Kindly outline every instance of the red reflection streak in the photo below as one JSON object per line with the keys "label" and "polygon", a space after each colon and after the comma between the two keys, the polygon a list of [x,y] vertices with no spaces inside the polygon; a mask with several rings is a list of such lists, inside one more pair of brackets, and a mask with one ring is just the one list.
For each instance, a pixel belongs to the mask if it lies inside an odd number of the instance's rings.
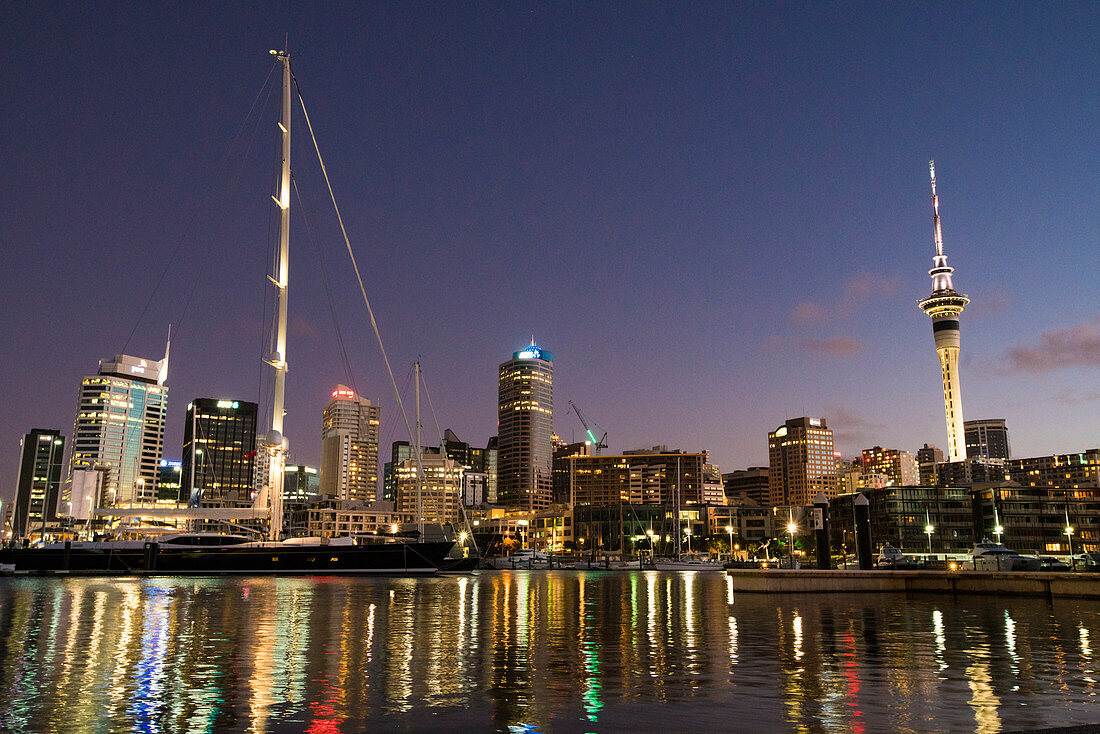
{"label": "red reflection streak", "polygon": [[[858,666],[855,657],[855,637],[849,633],[844,636],[843,640],[846,650],[844,654],[845,660],[843,664],[844,669],[843,674],[848,682],[848,689],[847,693],[848,699],[847,705],[853,709],[852,714],[854,719],[861,719],[863,714],[859,707],[858,695],[860,688],[859,678],[855,670]],[[864,734],[865,728],[860,721],[853,721],[850,730],[854,734]]]}
{"label": "red reflection streak", "polygon": [[[307,734],[340,734],[339,724],[343,721],[336,712],[335,705],[339,698],[339,691],[331,685],[326,685],[325,694],[327,694],[324,701],[311,703],[309,707],[313,713],[314,717],[307,730]],[[324,682],[329,683],[327,677]]]}

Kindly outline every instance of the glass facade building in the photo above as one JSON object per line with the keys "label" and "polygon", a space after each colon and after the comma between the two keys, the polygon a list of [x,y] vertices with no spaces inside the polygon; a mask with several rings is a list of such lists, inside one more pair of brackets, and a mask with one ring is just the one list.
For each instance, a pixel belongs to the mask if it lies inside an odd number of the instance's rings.
{"label": "glass facade building", "polygon": [[256,432],[258,408],[256,403],[232,400],[196,399],[187,408],[182,459],[181,491],[189,497],[189,506],[209,508],[238,508],[251,507],[255,465],[257,460]]}
{"label": "glass facade building", "polygon": [[104,472],[104,481],[98,501],[98,506],[120,506],[149,504],[155,501],[160,459],[162,454],[168,389],[163,383],[167,373],[167,357],[159,362],[118,354],[113,360],[100,362],[99,374],[82,379],[75,423],[70,471],[98,469]]}
{"label": "glass facade building", "polygon": [[64,448],[64,439],[58,430],[34,429],[21,440],[21,455],[14,510],[10,521],[15,537],[26,537],[35,532],[42,534],[47,526],[57,522]]}
{"label": "glass facade building", "polygon": [[501,505],[533,511],[547,510],[551,505],[552,482],[553,355],[532,343],[499,366],[498,399],[498,433],[499,447],[496,489],[496,501]]}
{"label": "glass facade building", "polygon": [[784,425],[768,434],[769,454],[769,504],[773,506],[807,506],[812,504],[817,494],[822,491],[828,499],[835,496],[837,483],[837,458],[834,450],[833,435],[823,418],[803,417],[786,421]]}

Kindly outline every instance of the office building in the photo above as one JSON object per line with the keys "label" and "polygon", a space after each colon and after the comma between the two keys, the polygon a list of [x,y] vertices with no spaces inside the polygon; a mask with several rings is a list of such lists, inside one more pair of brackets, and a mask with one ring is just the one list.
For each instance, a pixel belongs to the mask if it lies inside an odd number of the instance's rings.
{"label": "office building", "polygon": [[1004,461],[1010,459],[1010,450],[1007,426],[1005,419],[986,419],[964,421],[964,431],[966,451],[966,458],[990,461]]}
{"label": "office building", "polygon": [[553,356],[533,343],[499,366],[498,397],[498,426],[499,448],[497,480],[497,502],[502,505],[534,512],[550,509],[552,494],[552,474]]}
{"label": "office building", "polygon": [[1005,462],[1005,469],[1010,479],[1024,486],[1057,488],[1069,490],[1100,489],[1100,449],[1091,449],[1079,453],[1012,459]]}
{"label": "office building", "polygon": [[154,503],[156,496],[155,489],[163,447],[168,388],[164,384],[167,375],[169,351],[166,347],[164,359],[159,362],[126,355],[116,355],[113,360],[101,361],[97,375],[83,377],[79,393],[69,472],[89,470],[101,472],[94,483],[101,483],[94,499],[97,507],[141,505]]}
{"label": "office building", "polygon": [[181,495],[182,483],[182,461],[161,459],[158,466],[158,478],[156,486],[156,497],[158,503],[186,503],[190,497]]}
{"label": "office building", "polygon": [[650,449],[628,451],[618,455],[574,455],[564,458],[569,468],[569,501],[574,506],[600,506],[623,503],[638,505],[662,505],[670,507],[677,503],[681,506],[704,504],[709,500],[715,502],[714,492],[718,495],[716,504],[725,503],[720,482],[712,481],[716,468],[708,463],[708,452],[688,453],[658,445]]}
{"label": "office building", "polygon": [[21,451],[14,506],[11,523],[15,537],[43,536],[46,532],[57,524],[63,460],[64,456],[64,439],[58,430],[35,428],[21,439]]}
{"label": "office building", "polygon": [[321,494],[343,500],[375,501],[378,491],[378,448],[380,428],[380,407],[372,405],[368,399],[359,396],[347,386],[339,385],[332,393],[332,400],[323,412],[320,478]]}
{"label": "office building", "polygon": [[836,468],[836,456],[833,443],[833,434],[823,418],[803,417],[789,420],[768,434],[769,454],[769,505],[774,506],[802,506],[811,505],[818,493],[824,493],[827,498],[835,496],[837,483]]}
{"label": "office building", "polygon": [[594,448],[590,442],[577,442],[568,444],[560,443],[554,446],[552,458],[552,499],[555,504],[567,504],[571,503],[570,484],[570,463],[569,458],[575,456],[589,456],[594,454]]}
{"label": "office building", "polygon": [[959,375],[959,352],[960,344],[959,317],[969,302],[968,297],[953,290],[951,275],[954,269],[949,267],[944,252],[936,186],[934,163],[930,163],[930,170],[934,219],[934,239],[936,251],[934,266],[929,272],[933,282],[933,292],[919,303],[920,308],[932,319],[934,337],[940,364],[948,441],[948,461],[957,462],[966,459],[963,424],[962,397]]}
{"label": "office building", "polygon": [[917,462],[914,456],[907,451],[896,449],[884,449],[878,446],[868,449],[863,449],[861,457],[861,472],[864,477],[878,476],[883,478],[880,484],[876,481],[865,482],[860,486],[882,486],[886,485],[907,486],[917,485],[919,481],[919,471]]}
{"label": "office building", "polygon": [[319,473],[317,468],[301,465],[286,465],[284,476],[284,503],[290,503],[303,504],[316,499],[320,496],[320,488]]}
{"label": "office building", "polygon": [[768,467],[750,467],[746,469],[722,474],[725,495],[727,504],[734,505],[746,504],[766,505],[769,499],[768,480],[769,471]]}
{"label": "office building", "polygon": [[938,484],[936,472],[936,466],[944,461],[942,450],[932,445],[925,443],[922,448],[917,450],[916,459],[918,464],[919,480],[919,484],[926,486],[933,486]]}
{"label": "office building", "polygon": [[415,458],[406,460],[396,467],[396,511],[421,519],[424,524],[454,524],[460,521],[464,470],[461,465],[438,452],[432,453],[422,453],[420,462],[423,470],[423,478],[418,478],[418,465]]}
{"label": "office building", "polygon": [[250,508],[253,502],[254,468],[257,462],[257,444],[256,437],[258,406],[252,402],[223,399],[202,398],[193,400],[187,407],[181,470],[181,492],[186,496],[191,507],[217,508]]}

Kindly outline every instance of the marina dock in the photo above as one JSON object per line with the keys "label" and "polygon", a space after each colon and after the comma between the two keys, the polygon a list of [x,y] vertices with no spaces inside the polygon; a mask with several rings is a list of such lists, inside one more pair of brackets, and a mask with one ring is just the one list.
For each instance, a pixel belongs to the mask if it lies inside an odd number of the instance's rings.
{"label": "marina dock", "polygon": [[1100,574],[1087,573],[958,571],[770,569],[737,569],[728,571],[735,592],[748,593],[935,593],[1088,598],[1100,598]]}

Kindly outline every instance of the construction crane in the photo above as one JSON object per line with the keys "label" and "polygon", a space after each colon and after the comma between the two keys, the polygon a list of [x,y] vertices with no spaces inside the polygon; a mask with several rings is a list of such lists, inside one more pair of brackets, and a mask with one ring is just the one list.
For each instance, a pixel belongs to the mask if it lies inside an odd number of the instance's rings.
{"label": "construction crane", "polygon": [[571,409],[577,416],[585,430],[588,440],[594,447],[595,453],[599,454],[600,449],[607,447],[606,441],[607,435],[605,430],[598,439],[595,432],[601,429],[593,423],[591,427],[579,408],[571,399],[569,402]]}

